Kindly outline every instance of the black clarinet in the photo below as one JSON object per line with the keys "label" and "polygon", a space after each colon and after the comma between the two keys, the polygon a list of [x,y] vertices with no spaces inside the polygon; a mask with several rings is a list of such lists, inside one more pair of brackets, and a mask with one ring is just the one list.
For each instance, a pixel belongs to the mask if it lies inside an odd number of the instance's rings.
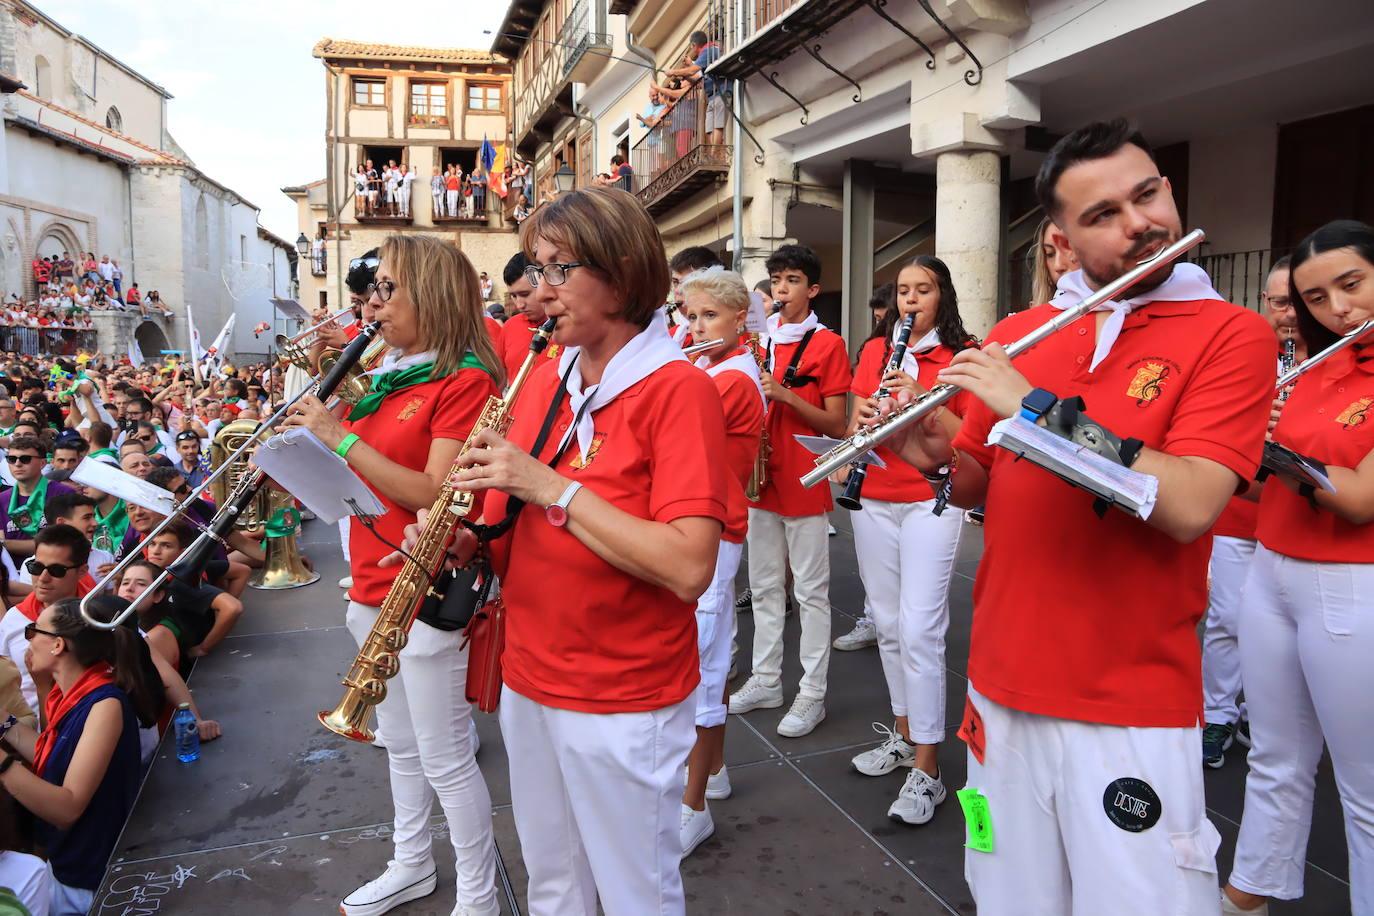
{"label": "black clarinet", "polygon": [[[836,498],[836,502],[842,507],[851,511],[862,511],[861,496],[867,473],[867,462],[854,462],[849,467],[850,472],[841,495]],[[911,314],[903,318],[898,330],[898,334],[884,376],[899,368],[903,363],[908,347],[915,316]],[[891,394],[881,383],[874,396],[878,402]]]}

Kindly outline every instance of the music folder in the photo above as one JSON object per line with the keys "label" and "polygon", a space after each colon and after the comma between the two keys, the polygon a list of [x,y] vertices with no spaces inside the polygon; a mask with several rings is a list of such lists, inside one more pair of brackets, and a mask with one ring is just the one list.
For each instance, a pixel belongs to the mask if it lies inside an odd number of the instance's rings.
{"label": "music folder", "polygon": [[164,516],[172,515],[177,501],[171,492],[102,462],[85,457],[71,474],[70,479],[80,485],[90,487]]}
{"label": "music folder", "polygon": [[253,461],[280,487],[299,500],[320,519],[331,524],[351,515],[379,516],[388,511],[367,486],[348,466],[346,462],[307,429],[295,428],[273,436],[255,450]]}

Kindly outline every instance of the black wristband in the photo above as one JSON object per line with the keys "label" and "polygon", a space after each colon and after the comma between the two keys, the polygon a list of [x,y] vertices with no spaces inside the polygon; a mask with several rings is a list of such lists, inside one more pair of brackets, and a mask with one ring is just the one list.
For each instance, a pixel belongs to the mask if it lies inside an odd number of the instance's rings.
{"label": "black wristband", "polygon": [[0,776],[3,776],[20,758],[13,755],[7,755],[0,763]]}

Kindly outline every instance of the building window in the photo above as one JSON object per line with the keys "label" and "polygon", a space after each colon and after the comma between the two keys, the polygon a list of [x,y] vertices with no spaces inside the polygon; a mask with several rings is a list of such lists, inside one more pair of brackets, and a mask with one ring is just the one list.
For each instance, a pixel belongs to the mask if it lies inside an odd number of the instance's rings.
{"label": "building window", "polygon": [[106,114],[105,119],[106,127],[114,131],[121,132],[123,131],[122,117],[117,108],[111,105]]}
{"label": "building window", "polygon": [[413,125],[428,126],[448,126],[447,97],[447,83],[431,81],[411,81],[410,86],[409,123]]}
{"label": "building window", "polygon": [[500,112],[502,106],[501,97],[501,86],[497,84],[468,84],[468,110]]}
{"label": "building window", "polygon": [[48,61],[42,54],[35,57],[35,79],[34,92],[39,98],[50,99],[51,95],[51,69]]}
{"label": "building window", "polygon": [[354,77],[352,81],[353,89],[353,105],[358,106],[366,106],[381,107],[385,105],[385,79],[371,79]]}

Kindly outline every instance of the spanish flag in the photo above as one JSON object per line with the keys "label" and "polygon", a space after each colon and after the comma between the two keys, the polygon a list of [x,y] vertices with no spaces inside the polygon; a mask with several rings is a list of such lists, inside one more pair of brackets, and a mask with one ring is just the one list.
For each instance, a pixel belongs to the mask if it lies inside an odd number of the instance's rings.
{"label": "spanish flag", "polygon": [[508,191],[505,180],[504,172],[507,162],[506,147],[504,143],[497,147],[495,157],[489,175],[489,188],[503,200],[507,195]]}

